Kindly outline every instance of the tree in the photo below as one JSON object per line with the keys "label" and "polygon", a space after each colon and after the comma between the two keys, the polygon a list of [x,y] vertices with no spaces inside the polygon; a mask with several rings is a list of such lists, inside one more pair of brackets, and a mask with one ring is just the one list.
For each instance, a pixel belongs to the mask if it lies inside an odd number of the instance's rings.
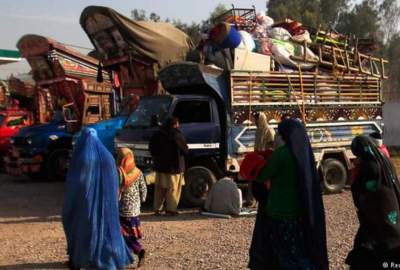
{"label": "tree", "polygon": [[279,21],[284,19],[287,18],[291,18],[302,22],[302,2],[305,2],[301,0],[270,0],[268,1],[267,2],[267,12],[270,17],[272,17],[275,21]]}
{"label": "tree", "polygon": [[150,14],[149,20],[151,21],[158,22],[161,20],[161,19],[159,15],[153,12]]}
{"label": "tree", "polygon": [[308,27],[314,28],[318,27],[321,19],[320,16],[320,0],[268,0],[267,5],[268,15],[276,21],[280,21],[286,18],[290,18],[298,21]]}
{"label": "tree", "polygon": [[376,0],[364,0],[360,3],[355,5],[351,11],[345,12],[340,15],[339,21],[337,26],[337,30],[343,33],[350,33],[360,38],[367,38],[372,36],[381,39],[380,35],[380,31],[379,9]]}
{"label": "tree", "polygon": [[400,34],[396,34],[391,37],[390,41],[387,45],[386,50],[386,56],[389,61],[389,68],[388,73],[390,80],[386,80],[384,84],[384,100],[399,100],[400,96],[400,91],[399,93],[400,85],[400,76],[398,76],[400,69]]}
{"label": "tree", "polygon": [[139,9],[135,9],[131,11],[131,17],[134,21],[135,20],[139,21],[148,20],[146,15],[146,11],[142,9],[138,10]]}
{"label": "tree", "polygon": [[333,27],[338,23],[339,16],[344,12],[346,12],[349,7],[349,0],[321,0],[320,2],[321,18],[320,22],[324,28],[328,28]]}
{"label": "tree", "polygon": [[389,43],[391,38],[397,34],[395,33],[398,33],[400,18],[400,5],[398,1],[396,0],[384,0],[380,3],[379,7],[380,19],[380,28],[383,35],[383,41]]}
{"label": "tree", "polygon": [[344,12],[348,7],[349,0],[269,0],[267,3],[268,15],[272,17],[275,21],[280,21],[286,18],[290,18],[298,21],[308,27],[317,28],[321,25],[325,28],[333,28],[337,22],[340,14]]}

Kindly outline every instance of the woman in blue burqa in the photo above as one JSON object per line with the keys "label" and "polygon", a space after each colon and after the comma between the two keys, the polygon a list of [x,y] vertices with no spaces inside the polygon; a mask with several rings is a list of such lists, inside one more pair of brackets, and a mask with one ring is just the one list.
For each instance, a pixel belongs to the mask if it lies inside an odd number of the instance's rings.
{"label": "woman in blue burqa", "polygon": [[248,265],[252,269],[269,269],[290,270],[294,269],[309,270],[329,270],[328,263],[325,220],[321,189],[313,153],[305,127],[300,121],[293,119],[285,119],[278,126],[278,132],[285,144],[275,149],[268,162],[255,181],[262,183],[268,182],[269,189],[265,204],[261,210],[265,216],[262,220],[264,230],[254,233],[252,249],[254,260]]}
{"label": "woman in blue burqa", "polygon": [[66,187],[62,219],[67,242],[67,252],[69,256],[70,269],[88,268],[93,269],[122,269],[128,266],[133,260],[121,234],[119,218],[118,203],[118,174],[114,159],[98,138],[95,129],[85,128],[77,141],[70,165],[66,181]]}

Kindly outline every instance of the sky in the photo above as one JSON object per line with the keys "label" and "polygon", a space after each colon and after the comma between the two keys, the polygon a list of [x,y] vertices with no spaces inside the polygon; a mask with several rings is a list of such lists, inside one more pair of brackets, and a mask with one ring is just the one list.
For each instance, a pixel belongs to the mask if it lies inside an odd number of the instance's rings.
{"label": "sky", "polygon": [[[162,19],[170,18],[179,19],[183,22],[187,23],[200,21],[207,18],[211,11],[220,3],[226,5],[229,9],[233,3],[237,8],[247,8],[254,5],[257,11],[261,11],[265,10],[266,4],[266,0],[254,0],[250,1],[242,0],[131,0],[107,0],[100,1],[86,0],[0,0],[1,7],[0,12],[0,49],[16,49],[16,44],[20,37],[26,34],[37,34],[49,37],[66,44],[71,44],[88,48],[92,48],[91,44],[79,23],[79,18],[82,11],[86,6],[93,5],[98,5],[110,7],[125,15],[130,16],[130,11],[134,9],[142,9],[149,13],[154,12],[161,16]],[[9,76],[11,73],[16,74],[30,71],[29,64],[24,60],[19,63],[0,66],[0,78],[3,79]]]}

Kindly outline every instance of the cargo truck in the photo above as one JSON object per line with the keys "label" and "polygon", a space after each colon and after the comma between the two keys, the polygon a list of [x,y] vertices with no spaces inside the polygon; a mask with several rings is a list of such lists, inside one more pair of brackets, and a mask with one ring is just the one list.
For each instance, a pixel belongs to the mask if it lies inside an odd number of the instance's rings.
{"label": "cargo truck", "polygon": [[[137,108],[128,119],[123,130],[117,133],[115,144],[119,147],[128,147],[134,150],[137,164],[151,180],[152,172],[152,161],[148,146],[151,136],[168,117],[174,116],[180,119],[180,128],[187,140],[190,153],[186,156],[187,166],[183,196],[184,200],[191,205],[199,206],[203,203],[208,191],[215,181],[228,172],[238,174],[241,162],[246,153],[253,151],[256,127],[253,123],[253,115],[258,112],[264,112],[274,129],[283,116],[290,115],[305,123],[314,152],[318,169],[321,173],[323,186],[326,192],[340,192],[347,182],[354,157],[350,150],[351,141],[356,135],[382,131],[381,78],[362,74],[337,75],[314,72],[298,72],[286,73],[273,71],[265,72],[232,70],[227,71],[191,62],[180,62],[168,66],[162,69],[159,74],[162,85],[169,94],[142,98]],[[238,175],[236,181],[244,184]]]}

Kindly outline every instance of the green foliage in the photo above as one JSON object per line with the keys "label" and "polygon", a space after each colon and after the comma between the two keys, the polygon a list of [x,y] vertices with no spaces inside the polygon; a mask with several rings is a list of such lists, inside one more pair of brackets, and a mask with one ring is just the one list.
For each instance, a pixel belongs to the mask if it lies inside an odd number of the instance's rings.
{"label": "green foliage", "polygon": [[377,5],[377,1],[373,0],[364,0],[360,3],[355,5],[352,10],[342,13],[339,19],[337,27],[337,31],[344,33],[350,33],[355,35],[360,38],[366,38],[372,36],[376,37],[379,32],[380,25],[379,22],[379,10]]}
{"label": "green foliage", "polygon": [[142,9],[138,10],[139,9],[135,9],[131,11],[131,18],[134,20],[139,21],[148,20],[147,16],[146,15],[146,11]]}
{"label": "green foliage", "polygon": [[325,28],[329,28],[336,25],[338,21],[340,14],[341,14],[347,10],[349,5],[349,0],[320,0],[321,19],[320,21],[323,27]]}
{"label": "green foliage", "polygon": [[338,19],[338,15],[346,9],[349,0],[267,0],[268,15],[278,21],[289,18],[299,21],[308,27],[316,28],[320,25],[326,28],[334,26]]}

